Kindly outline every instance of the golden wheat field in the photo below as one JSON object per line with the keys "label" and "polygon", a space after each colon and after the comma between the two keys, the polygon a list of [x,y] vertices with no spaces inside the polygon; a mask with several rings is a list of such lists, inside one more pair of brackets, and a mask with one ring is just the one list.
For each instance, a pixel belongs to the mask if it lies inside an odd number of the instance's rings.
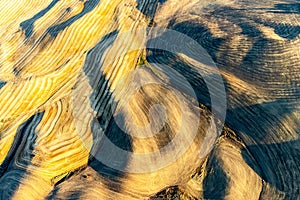
{"label": "golden wheat field", "polygon": [[85,200],[104,199],[126,200],[133,199],[167,200],[172,199],[227,199],[231,200],[282,199],[300,200],[300,0],[65,0],[0,0],[0,200],[79,199]]}

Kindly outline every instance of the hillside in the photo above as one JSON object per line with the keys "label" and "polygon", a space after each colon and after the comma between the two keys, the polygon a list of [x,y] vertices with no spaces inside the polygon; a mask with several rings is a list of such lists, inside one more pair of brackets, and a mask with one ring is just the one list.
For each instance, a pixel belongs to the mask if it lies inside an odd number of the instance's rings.
{"label": "hillside", "polygon": [[0,195],[0,199],[199,199],[300,199],[300,28],[300,2],[296,0],[269,1],[237,0],[147,0],[0,0]]}

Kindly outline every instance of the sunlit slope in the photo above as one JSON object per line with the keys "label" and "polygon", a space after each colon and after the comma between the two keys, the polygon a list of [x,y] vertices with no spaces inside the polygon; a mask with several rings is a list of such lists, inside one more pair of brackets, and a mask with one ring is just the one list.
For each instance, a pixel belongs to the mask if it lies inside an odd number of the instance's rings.
{"label": "sunlit slope", "polygon": [[[298,1],[211,1],[168,0],[164,1],[116,0],[5,0],[0,2],[0,187],[0,199],[201,199],[298,199],[300,194],[299,146],[300,114],[300,14]],[[173,53],[152,49],[145,50],[147,39],[154,27],[172,29],[189,37],[201,45],[218,67],[214,68],[197,62],[181,51]],[[219,116],[211,113],[211,95],[219,96],[223,93],[210,94],[204,80],[217,74],[221,74],[227,102],[220,102],[219,108],[227,109],[224,128]],[[108,140],[127,152],[119,155],[114,150],[104,151]],[[134,155],[149,154],[153,156],[140,159]],[[222,128],[222,134],[217,136],[217,128]],[[153,129],[158,133],[151,136]],[[210,78],[213,83],[220,81]],[[163,148],[173,144],[173,148]],[[198,73],[199,68],[203,74]]]}

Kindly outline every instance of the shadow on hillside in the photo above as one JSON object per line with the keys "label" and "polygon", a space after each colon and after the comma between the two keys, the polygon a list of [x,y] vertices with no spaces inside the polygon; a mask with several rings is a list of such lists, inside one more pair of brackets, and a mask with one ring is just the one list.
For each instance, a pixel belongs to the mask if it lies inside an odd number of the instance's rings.
{"label": "shadow on hillside", "polygon": [[44,113],[37,113],[31,117],[18,128],[13,142],[9,151],[6,156],[6,157],[0,166],[0,199],[9,199],[13,198],[14,194],[17,190],[24,177],[28,172],[26,171],[28,166],[30,165],[31,161],[34,156],[33,150],[34,150],[35,141],[37,137],[37,133],[34,131],[39,124],[43,117]]}

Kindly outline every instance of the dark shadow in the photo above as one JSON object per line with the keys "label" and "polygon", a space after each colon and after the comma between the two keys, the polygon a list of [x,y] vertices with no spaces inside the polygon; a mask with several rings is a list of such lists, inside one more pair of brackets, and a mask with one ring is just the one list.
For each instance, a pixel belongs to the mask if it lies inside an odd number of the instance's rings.
{"label": "dark shadow", "polygon": [[[147,60],[149,63],[153,63],[166,65],[176,71],[186,79],[192,87],[199,102],[200,102],[210,109],[211,109],[211,100],[208,89],[202,76],[190,66],[183,60],[179,57],[169,52],[161,50],[148,49],[147,52]],[[154,39],[158,39],[160,38],[156,38]]]}
{"label": "dark shadow", "polygon": [[281,122],[282,118],[283,118],[290,113],[293,112],[293,107],[292,103],[284,100],[276,100],[271,102],[252,105],[244,106],[237,108],[233,109],[229,109],[227,112],[226,124],[230,127],[234,127],[235,131],[244,133],[253,138],[258,142],[262,142],[268,135],[270,131],[276,133],[277,129],[279,129],[284,133],[288,133],[289,131],[279,127],[285,127]]}
{"label": "dark shadow", "polygon": [[226,194],[226,190],[228,182],[227,176],[220,166],[218,162],[219,162],[214,156],[211,161],[206,175],[203,182],[203,198],[206,199],[224,199],[224,198]]}
{"label": "dark shadow", "polygon": [[[185,80],[189,82],[193,89],[199,102],[206,106],[209,109],[211,109],[211,96],[206,85],[205,80],[215,81],[211,76],[206,75],[205,79],[199,72],[192,67],[184,60],[179,56],[173,54],[173,53],[158,49],[147,49],[147,53],[146,58],[149,63],[155,63],[162,64],[166,65],[176,71],[183,76]],[[217,38],[212,35],[207,28],[198,23],[191,21],[187,21],[177,24],[171,21],[168,27],[173,30],[184,34],[188,36],[199,43],[207,52],[210,57],[215,61],[217,60],[216,55],[218,46],[221,46],[224,40],[223,38]],[[185,47],[177,45],[177,40],[180,40],[180,38],[176,38],[163,34],[160,36],[152,39],[148,41],[147,46],[158,46],[163,48],[168,45],[172,47],[172,51],[179,53],[183,53],[184,49],[189,49],[189,45]],[[198,54],[196,54],[198,60],[199,60],[204,64],[210,66],[211,64],[205,56],[203,59],[198,57]],[[153,43],[156,45],[149,45],[149,43]],[[192,56],[195,56],[192,52]]]}
{"label": "dark shadow", "polygon": [[[212,13],[211,13],[214,17],[218,17],[224,19],[228,19],[233,22],[239,25],[243,24],[243,23],[250,24],[246,21],[250,20],[254,22],[274,29],[275,33],[282,37],[290,40],[294,39],[298,37],[300,33],[300,26],[296,25],[291,25],[284,23],[279,23],[269,22],[258,18],[250,17],[248,16],[248,12],[250,12],[254,10],[261,10],[266,12],[267,13],[272,13],[276,15],[277,14],[299,14],[299,8],[300,4],[275,4],[274,9],[266,8],[252,8],[240,9],[228,7],[222,7]],[[254,28],[253,26],[247,29],[248,28],[244,26],[243,30],[247,30],[250,31],[251,29],[251,34],[255,33]],[[257,35],[253,35],[254,38]]]}
{"label": "dark shadow", "polygon": [[[132,151],[131,138],[130,136],[122,131],[113,119],[112,119],[104,133],[106,137],[115,145],[119,148],[128,151]],[[122,178],[125,174],[124,172],[117,170],[104,164],[92,155],[91,154],[88,165],[96,171],[102,176],[107,178],[115,182],[119,182],[121,176]],[[95,152],[97,154],[94,156],[104,156],[113,162],[119,163],[116,165],[118,169],[125,169],[129,158],[128,156],[122,157],[116,152],[111,149],[107,149],[101,146],[101,142],[94,145],[91,151]],[[103,133],[97,132],[99,133],[93,132],[94,137],[100,137]],[[119,191],[119,188],[115,188],[118,186],[114,186],[114,188],[111,188],[112,190]],[[99,123],[99,121],[97,122],[95,121],[94,123]],[[99,155],[99,150],[101,152]],[[93,139],[96,140],[96,138]]]}
{"label": "dark shadow", "polygon": [[285,4],[279,3],[281,4],[274,4],[274,8],[259,8],[241,9],[242,10],[260,10],[265,11],[270,13],[279,14],[300,14],[300,5],[299,3],[295,3]]}
{"label": "dark shadow", "polygon": [[[83,193],[83,191],[77,189],[76,191],[76,188],[74,192],[73,190],[71,194],[68,190],[68,193],[70,193],[66,199],[67,200],[80,200]],[[51,191],[51,192],[45,199],[47,200],[60,199],[62,198],[57,197],[58,192],[60,192],[59,189],[59,187],[54,187],[53,191]],[[58,182],[56,185],[55,183],[55,186],[59,184]]]}
{"label": "dark shadow", "polygon": [[179,200],[181,199],[180,196],[181,193],[178,187],[179,186],[170,186],[172,187],[168,187],[168,188],[163,190],[159,192],[155,195],[150,197],[149,200]]}
{"label": "dark shadow", "polygon": [[73,193],[67,197],[67,200],[80,200],[81,199],[82,191],[75,191],[77,192]]}
{"label": "dark shadow", "polygon": [[84,7],[82,11],[78,14],[77,14],[69,19],[59,24],[52,26],[47,29],[47,33],[49,33],[52,39],[53,38],[57,37],[58,34],[65,29],[70,26],[76,21],[85,15],[90,12],[99,4],[100,0],[89,0],[85,2],[84,3]]}
{"label": "dark shadow", "polygon": [[[57,199],[57,196],[60,191],[59,185],[65,181],[66,181],[72,176],[76,174],[77,174],[82,171],[82,168],[80,168],[74,171],[69,172],[69,173],[57,182],[55,184],[53,189],[48,195],[45,199],[48,200]],[[79,200],[82,193],[82,191],[75,191],[74,194],[74,197],[80,197],[78,198]],[[72,196],[73,194],[69,195]]]}
{"label": "dark shadow", "polygon": [[[273,187],[282,192],[284,192],[285,199],[298,199],[300,192],[300,140],[271,144],[261,144],[248,146],[247,149],[243,149],[242,152],[243,157],[247,164],[264,180]],[[250,151],[256,162],[255,164],[247,155],[248,151]],[[256,164],[257,163],[259,164],[259,169]]]}
{"label": "dark shadow", "polygon": [[35,21],[42,17],[52,8],[61,0],[53,0],[47,7],[35,15],[31,18],[20,23],[20,26],[23,31],[25,31],[25,35],[27,39],[28,38],[33,34],[34,25]]}
{"label": "dark shadow", "polygon": [[292,40],[293,39],[297,38],[299,36],[300,32],[300,26],[281,25],[279,26],[273,27],[273,25],[269,24],[267,24],[275,29],[275,33],[279,35],[284,38]]}
{"label": "dark shadow", "polygon": [[0,82],[0,89],[5,85],[6,85],[7,82],[1,81]]}
{"label": "dark shadow", "polygon": [[59,191],[59,187],[57,187],[55,186],[59,184],[55,184],[54,188],[48,195],[45,199],[46,200],[52,200],[56,198],[57,194]]}
{"label": "dark shadow", "polygon": [[14,66],[13,71],[14,75],[17,76],[19,75],[20,71],[15,67]]}
{"label": "dark shadow", "polygon": [[[97,113],[95,118],[90,124],[93,135],[94,144],[91,151],[91,155],[88,164],[90,166],[102,176],[115,181],[119,181],[121,176],[125,176],[123,172],[105,165],[95,157],[99,156],[106,157],[103,159],[109,159],[114,163],[118,163],[117,169],[123,169],[126,167],[129,157],[122,157],[111,149],[106,149],[103,145],[103,141],[105,144],[105,139],[101,138],[105,135],[107,139],[119,148],[128,151],[132,151],[131,141],[131,137],[120,129],[112,117],[113,111],[113,104],[116,104],[109,89],[108,82],[105,77],[105,76],[101,71],[102,61],[101,59],[105,52],[115,40],[119,32],[115,31],[103,37],[97,45],[88,52],[83,69],[85,76],[88,78],[90,86],[94,89],[89,98],[92,109]],[[115,190],[119,188],[111,188]]]}
{"label": "dark shadow", "polygon": [[163,4],[168,0],[158,0],[159,3]]}
{"label": "dark shadow", "polygon": [[149,1],[141,0],[136,0],[137,4],[136,8],[142,13],[146,16],[151,18],[152,20],[154,16],[158,5],[158,3],[163,3],[166,1],[164,0],[147,0]]}
{"label": "dark shadow", "polygon": [[300,14],[300,3],[294,3],[292,4],[275,4],[273,12],[272,10],[271,12],[283,14]]}
{"label": "dark shadow", "polygon": [[44,112],[38,113],[29,118],[28,120],[19,127],[16,133],[14,140],[8,153],[5,159],[0,167],[0,189],[1,199],[11,199],[17,189],[23,178],[26,173],[26,169],[34,156],[33,150],[34,150],[35,141],[37,137],[37,133],[34,131],[42,119]]}
{"label": "dark shadow", "polygon": [[186,35],[198,42],[207,52],[216,63],[217,59],[216,54],[218,52],[218,48],[222,45],[225,40],[224,38],[216,37],[212,35],[208,28],[203,25],[202,24],[195,21],[185,21],[180,23],[174,24],[172,23],[175,23],[171,21],[167,27],[171,29],[177,31]]}
{"label": "dark shadow", "polygon": [[[229,127],[233,127],[236,132],[245,134],[253,140],[255,141],[256,145],[247,146],[247,149],[243,149],[242,152],[243,157],[249,166],[265,181],[280,191],[285,193],[288,199],[293,199],[299,195],[300,183],[300,159],[299,140],[295,141],[270,144],[265,144],[267,140],[270,142],[278,140],[278,138],[288,137],[289,130],[285,125],[281,123],[284,117],[293,111],[294,107],[291,102],[287,102],[283,100],[278,100],[269,103],[265,103],[254,105],[246,106],[235,109],[228,110],[226,123],[227,123]],[[255,164],[247,155],[249,152],[255,160]]]}

